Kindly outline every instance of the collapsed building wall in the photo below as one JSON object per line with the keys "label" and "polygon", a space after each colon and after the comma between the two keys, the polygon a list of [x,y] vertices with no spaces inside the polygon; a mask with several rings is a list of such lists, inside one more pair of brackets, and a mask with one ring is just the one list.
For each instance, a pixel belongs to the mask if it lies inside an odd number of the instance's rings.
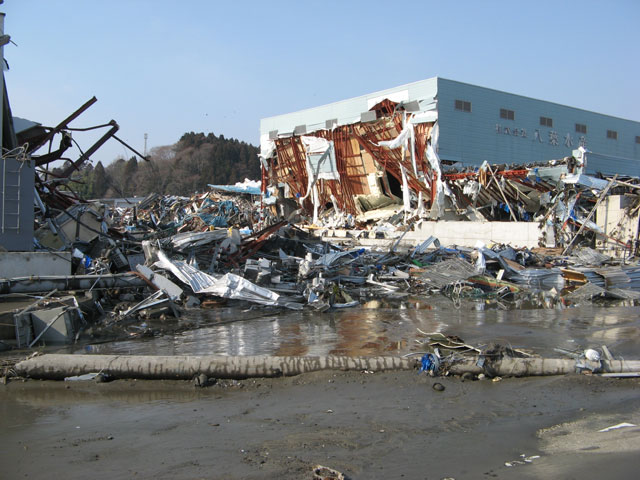
{"label": "collapsed building wall", "polygon": [[[264,154],[263,164],[268,184],[286,190],[282,195],[298,199],[309,215],[320,207],[332,205],[347,214],[356,215],[387,202],[394,203],[402,199],[406,210],[410,210],[409,195],[413,194],[430,205],[433,179],[433,171],[426,158],[427,146],[430,142],[434,122],[412,123],[413,117],[406,112],[401,104],[385,100],[372,107],[372,120],[315,131],[304,135],[295,135],[274,139],[270,157]],[[311,137],[325,140],[325,150],[313,150]]]}
{"label": "collapsed building wall", "polygon": [[[333,207],[346,213],[356,215],[393,203],[401,203],[404,211],[420,215],[429,212],[431,219],[446,218],[445,208],[455,216],[448,219],[529,221],[541,206],[541,195],[554,189],[557,185],[526,167],[512,168],[505,165],[492,168],[487,164],[462,171],[443,172],[437,152],[439,129],[435,115],[407,112],[402,104],[385,99],[371,108],[371,120],[273,139],[271,148],[262,155],[267,185],[283,189],[282,196],[296,199],[307,214],[317,220],[317,208]],[[309,138],[324,138],[335,165],[332,177],[314,174],[313,152],[308,149]],[[568,165],[562,172],[566,174],[574,171],[577,165]]]}

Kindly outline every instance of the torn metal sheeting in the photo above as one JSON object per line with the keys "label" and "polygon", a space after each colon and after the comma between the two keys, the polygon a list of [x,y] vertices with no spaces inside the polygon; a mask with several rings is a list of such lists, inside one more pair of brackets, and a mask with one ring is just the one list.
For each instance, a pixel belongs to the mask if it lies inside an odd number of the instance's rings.
{"label": "torn metal sheeting", "polygon": [[264,305],[283,306],[291,309],[300,310],[304,306],[296,302],[292,302],[282,299],[280,295],[273,291],[256,285],[241,277],[232,273],[228,273],[223,276],[214,284],[201,293],[210,293],[225,298],[247,301]]}
{"label": "torn metal sheeting", "polygon": [[411,254],[411,257],[422,254],[433,244],[436,248],[440,248],[440,243],[438,239],[433,236],[431,236],[419,245],[415,247]]}
{"label": "torn metal sheeting", "polygon": [[418,273],[416,273],[420,280],[435,288],[442,288],[452,283],[465,280],[476,273],[475,267],[467,261],[457,258],[451,258],[435,264],[425,267]]}
{"label": "torn metal sheeting", "polygon": [[640,291],[627,289],[617,288],[610,288],[606,290],[606,295],[616,299],[637,301],[640,300]]}
{"label": "torn metal sheeting", "polygon": [[583,174],[569,174],[562,178],[562,181],[566,184],[575,184],[589,188],[599,190],[603,190],[607,187],[608,183],[607,181]]}
{"label": "torn metal sheeting", "polygon": [[223,240],[227,238],[228,234],[227,230],[213,230],[215,231],[197,232],[186,232],[177,234],[171,237],[171,244],[174,249],[178,251],[184,251],[190,248],[194,248],[210,244],[214,242]]}
{"label": "torn metal sheeting", "polygon": [[582,247],[584,248],[576,249],[572,252],[572,256],[575,260],[575,263],[579,265],[586,266],[598,266],[603,264],[612,260],[613,259],[609,256],[601,253],[593,249],[586,247]]}
{"label": "torn metal sheeting", "polygon": [[538,268],[528,268],[518,272],[507,275],[508,279],[516,284],[536,289],[545,290],[555,289],[559,291],[563,289],[565,285],[565,281],[561,270],[557,268],[544,269]]}
{"label": "torn metal sheeting", "polygon": [[143,265],[137,265],[136,270],[147,279],[157,288],[165,292],[172,301],[176,301],[180,299],[184,293],[182,289],[166,277],[156,272],[153,272],[150,268]]}
{"label": "torn metal sheeting", "polygon": [[[347,261],[353,261],[359,255],[363,253],[363,249],[357,249],[341,252],[335,252],[326,254],[315,260],[314,265],[329,267],[336,263],[338,260],[342,259],[347,256],[351,257]],[[345,263],[344,260],[340,263]]]}
{"label": "torn metal sheeting", "polygon": [[597,274],[604,278],[606,287],[615,287],[624,288],[625,284],[631,283],[631,279],[625,272],[621,267],[609,267],[607,268],[600,268],[592,270]]}
{"label": "torn metal sheeting", "polygon": [[587,283],[568,294],[563,297],[567,300],[574,301],[589,300],[604,295],[606,291],[605,289],[596,285],[591,283]]}
{"label": "torn metal sheeting", "polygon": [[223,275],[210,275],[195,268],[183,261],[171,260],[161,250],[158,254],[159,259],[154,266],[170,271],[183,282],[189,285],[195,294],[209,294],[237,300],[243,300],[259,304],[276,306],[281,305],[295,310],[303,307],[295,302],[281,302],[280,295],[275,292],[255,284],[237,275],[230,273]]}
{"label": "torn metal sheeting", "polygon": [[636,266],[623,266],[621,267],[612,267],[605,269],[600,268],[596,269],[585,267],[575,267],[576,270],[584,274],[588,281],[607,289],[618,288],[640,291],[640,267]]}
{"label": "torn metal sheeting", "polygon": [[185,284],[189,285],[194,293],[199,293],[203,292],[209,287],[213,285],[221,277],[218,275],[214,276],[201,271],[191,266],[183,261],[169,259],[163,251],[158,251],[158,261],[153,265],[159,268],[169,271]]}

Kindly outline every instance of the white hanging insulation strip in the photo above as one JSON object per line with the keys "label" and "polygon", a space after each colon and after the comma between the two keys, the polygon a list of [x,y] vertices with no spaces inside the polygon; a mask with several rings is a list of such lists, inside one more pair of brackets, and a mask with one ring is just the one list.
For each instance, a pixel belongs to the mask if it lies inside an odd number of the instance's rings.
{"label": "white hanging insulation strip", "polygon": [[401,165],[402,180],[403,202],[403,207],[404,211],[408,212],[411,210],[410,201],[410,195],[407,178],[406,169]]}
{"label": "white hanging insulation strip", "polygon": [[413,124],[408,123],[404,127],[402,131],[395,139],[387,141],[382,141],[375,145],[380,147],[384,147],[390,149],[394,149],[399,147],[405,145],[408,139],[412,136],[413,128]]}

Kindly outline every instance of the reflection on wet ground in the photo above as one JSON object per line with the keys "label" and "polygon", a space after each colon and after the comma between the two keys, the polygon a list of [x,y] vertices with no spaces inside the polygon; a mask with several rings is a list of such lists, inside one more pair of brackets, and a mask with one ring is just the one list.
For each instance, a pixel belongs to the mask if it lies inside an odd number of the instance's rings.
{"label": "reflection on wet ground", "polygon": [[418,330],[456,335],[473,344],[479,345],[496,342],[518,348],[525,348],[546,356],[559,356],[552,349],[577,350],[606,344],[615,356],[636,357],[640,340],[640,307],[607,307],[588,305],[571,308],[516,310],[485,309],[483,302],[464,302],[459,309],[452,308],[450,303],[428,302],[423,299],[403,302],[392,307],[373,299],[359,307],[322,313],[311,311],[268,311],[257,309],[244,310],[227,308],[211,310],[192,310],[185,319],[197,327],[186,331],[148,338],[88,345],[72,350],[77,353],[160,355],[202,355],[207,354],[230,355],[351,355],[402,354],[423,351],[419,342],[423,339]]}

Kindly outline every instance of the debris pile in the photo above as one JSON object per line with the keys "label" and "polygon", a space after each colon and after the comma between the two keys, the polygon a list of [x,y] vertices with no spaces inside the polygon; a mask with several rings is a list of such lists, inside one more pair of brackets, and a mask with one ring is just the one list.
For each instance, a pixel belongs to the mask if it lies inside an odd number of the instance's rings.
{"label": "debris pile", "polygon": [[[0,289],[4,304],[29,295],[27,305],[5,307],[3,315],[16,327],[1,336],[19,347],[54,341],[74,342],[83,335],[93,338],[138,337],[191,326],[178,320],[184,309],[250,304],[259,308],[325,311],[356,306],[371,299],[399,302],[408,297],[446,296],[455,309],[470,301],[488,308],[559,308],[594,301],[612,301],[630,304],[640,301],[640,267],[637,263],[640,202],[639,179],[584,175],[587,151],[581,148],[571,157],[545,164],[524,166],[488,165],[462,170],[444,170],[437,156],[437,122],[407,114],[400,105],[385,100],[373,108],[374,121],[273,140],[262,156],[263,180],[231,186],[210,185],[212,190],[187,197],[153,195],[121,201],[84,201],[62,184],[103,143],[103,139],[57,176],[41,168],[35,178],[35,251],[10,254],[20,274],[3,273]],[[69,122],[88,107],[94,99],[54,128],[37,127],[21,131],[24,160],[42,167],[58,159],[68,147]],[[62,135],[60,151],[35,157],[36,148],[52,142],[55,134]],[[522,224],[535,234],[526,241],[504,241]],[[39,293],[50,295],[42,304],[30,305]],[[114,121],[105,137],[114,137]],[[444,236],[427,232],[441,227]]]}
{"label": "debris pile", "polygon": [[[216,228],[197,223],[197,231],[187,231],[177,221],[188,208],[208,203],[212,196],[199,196],[197,201],[180,201],[165,225],[173,225],[153,230],[148,224],[132,223],[126,211],[115,221],[99,220],[108,227],[74,242],[74,253],[70,260],[77,274],[56,278],[36,277],[2,280],[0,287],[5,294],[43,293],[53,286],[62,290],[79,290],[80,305],[62,307],[69,330],[65,341],[73,341],[82,333],[93,337],[128,338],[158,334],[158,327],[153,328],[154,318],[167,328],[167,319],[180,317],[184,309],[248,303],[265,308],[314,309],[322,312],[332,309],[353,307],[372,299],[382,299],[393,304],[409,297],[428,297],[442,295],[450,299],[452,308],[460,308],[464,302],[482,303],[483,308],[560,308],[591,301],[634,303],[640,300],[640,266],[630,265],[585,247],[575,249],[572,255],[562,255],[558,249],[518,249],[505,245],[466,247],[444,247],[433,237],[408,249],[401,249],[394,240],[384,249],[364,248],[354,240],[352,246],[338,246],[321,240],[286,222],[281,222],[253,233],[242,234],[239,228]],[[14,316],[19,346],[32,345],[42,339],[36,318],[44,308],[40,306]],[[138,218],[155,212],[162,213],[160,206],[137,210]],[[69,321],[70,310],[78,311],[81,321]],[[193,219],[201,209],[194,208],[188,215]],[[190,328],[176,321],[174,328]],[[58,310],[45,316],[51,320]]]}

